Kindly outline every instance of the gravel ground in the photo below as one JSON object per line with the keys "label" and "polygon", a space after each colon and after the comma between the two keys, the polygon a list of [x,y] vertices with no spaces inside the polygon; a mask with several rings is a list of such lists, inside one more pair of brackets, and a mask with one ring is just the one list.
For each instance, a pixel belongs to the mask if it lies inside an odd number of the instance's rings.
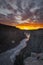
{"label": "gravel ground", "polygon": [[40,60],[35,59],[37,58],[32,57],[28,57],[24,62],[25,62],[25,65],[43,65],[43,60],[38,59]]}
{"label": "gravel ground", "polygon": [[40,57],[41,58],[37,59],[37,54],[33,52],[31,52],[31,57],[26,58],[24,61],[25,65],[43,65],[43,53],[38,54]]}

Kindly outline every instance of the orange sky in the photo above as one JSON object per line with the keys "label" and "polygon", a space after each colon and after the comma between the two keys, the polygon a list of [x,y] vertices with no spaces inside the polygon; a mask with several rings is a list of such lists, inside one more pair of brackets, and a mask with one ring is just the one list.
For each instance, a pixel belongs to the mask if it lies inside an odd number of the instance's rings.
{"label": "orange sky", "polygon": [[16,27],[21,29],[24,30],[36,30],[40,28],[43,28],[43,24],[39,23],[41,24],[37,23],[27,23],[29,24],[26,23],[24,24],[22,24],[16,25]]}
{"label": "orange sky", "polygon": [[2,24],[12,26],[14,27],[15,25],[15,27],[20,29],[23,30],[36,30],[40,28],[43,28],[43,23],[35,23],[37,22],[33,23],[32,22],[30,23],[26,23],[20,24],[16,24],[13,22],[2,22],[1,20],[0,24]]}

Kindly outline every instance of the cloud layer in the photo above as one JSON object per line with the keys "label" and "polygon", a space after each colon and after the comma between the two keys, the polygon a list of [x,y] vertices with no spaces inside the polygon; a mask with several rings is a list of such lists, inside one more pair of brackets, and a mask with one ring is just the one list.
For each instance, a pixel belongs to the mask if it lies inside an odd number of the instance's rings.
{"label": "cloud layer", "polygon": [[[15,19],[23,20],[30,19],[34,21],[37,21],[42,22],[43,20],[43,0],[0,0],[0,14],[6,15],[8,19],[9,18],[13,16],[14,20]],[[17,18],[18,16],[19,18]],[[20,17],[21,17],[22,18],[20,18]]]}

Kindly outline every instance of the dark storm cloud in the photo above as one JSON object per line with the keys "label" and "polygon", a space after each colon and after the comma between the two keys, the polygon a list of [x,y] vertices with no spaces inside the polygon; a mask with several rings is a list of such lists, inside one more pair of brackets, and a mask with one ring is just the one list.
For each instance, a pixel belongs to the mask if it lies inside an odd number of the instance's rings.
{"label": "dark storm cloud", "polygon": [[[26,18],[29,18],[33,20],[39,21],[43,21],[43,0],[0,0],[0,13],[3,14],[7,15],[10,14],[19,15],[23,17],[25,14]],[[3,11],[2,12],[2,10],[3,10]],[[7,11],[6,12],[6,10],[7,10]],[[24,17],[24,19],[25,19],[25,18]]]}

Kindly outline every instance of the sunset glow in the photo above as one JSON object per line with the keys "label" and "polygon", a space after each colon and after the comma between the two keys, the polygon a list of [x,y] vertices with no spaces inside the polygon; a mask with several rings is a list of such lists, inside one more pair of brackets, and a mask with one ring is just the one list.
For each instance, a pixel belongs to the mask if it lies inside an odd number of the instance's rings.
{"label": "sunset glow", "polygon": [[16,25],[16,27],[22,30],[36,30],[42,28],[43,28],[43,24],[35,23],[27,23],[29,24],[24,24]]}
{"label": "sunset glow", "polygon": [[25,23],[21,24],[16,24],[13,22],[0,22],[0,24],[2,24],[10,26],[15,27],[22,30],[36,30],[42,28],[43,28],[43,23],[31,23],[33,22],[29,23]]}

